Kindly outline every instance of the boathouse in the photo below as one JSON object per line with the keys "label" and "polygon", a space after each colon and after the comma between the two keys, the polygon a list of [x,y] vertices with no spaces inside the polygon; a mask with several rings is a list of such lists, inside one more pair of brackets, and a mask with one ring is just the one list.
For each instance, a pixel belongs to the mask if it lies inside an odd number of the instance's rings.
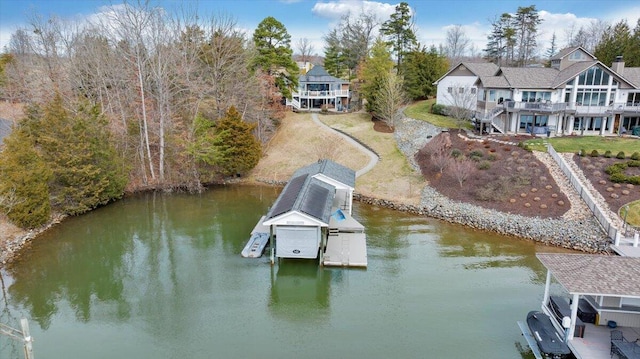
{"label": "boathouse", "polygon": [[293,175],[263,220],[262,225],[270,228],[271,244],[271,259],[273,264],[274,258],[290,258],[319,259],[320,265],[351,266],[366,267],[366,239],[363,226],[352,217],[352,205],[355,177],[354,171],[333,161],[325,159],[299,169]]}
{"label": "boathouse", "polygon": [[[577,358],[609,358],[616,354],[620,357],[636,358],[640,351],[640,297],[640,258],[634,257],[581,254],[539,253],[537,257],[547,270],[546,281],[542,304],[542,309],[550,318],[558,333],[564,336],[570,349]],[[560,295],[552,296],[552,278],[561,286]],[[614,332],[618,333],[630,345],[614,341]],[[566,328],[562,324],[562,320],[566,317],[568,322]],[[630,356],[624,353],[632,353]]]}

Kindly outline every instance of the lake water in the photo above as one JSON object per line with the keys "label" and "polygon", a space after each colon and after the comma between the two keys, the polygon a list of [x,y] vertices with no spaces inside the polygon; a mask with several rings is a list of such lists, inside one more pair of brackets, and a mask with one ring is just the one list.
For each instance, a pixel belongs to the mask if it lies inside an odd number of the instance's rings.
{"label": "lake water", "polygon": [[[320,268],[316,261],[284,260],[272,267],[267,256],[254,260],[239,256],[255,223],[274,201],[281,189],[265,187],[234,186],[213,189],[201,195],[171,194],[147,194],[125,199],[80,217],[71,218],[38,238],[15,265],[2,271],[3,285],[0,322],[15,325],[21,316],[29,319],[36,358],[58,359],[81,358],[525,358],[530,358],[515,321],[524,320],[528,311],[540,307],[546,271],[535,257],[535,252],[559,251],[530,242],[467,229],[427,218],[355,203],[354,217],[367,227],[368,269]],[[19,346],[0,334],[0,358],[23,357]]]}

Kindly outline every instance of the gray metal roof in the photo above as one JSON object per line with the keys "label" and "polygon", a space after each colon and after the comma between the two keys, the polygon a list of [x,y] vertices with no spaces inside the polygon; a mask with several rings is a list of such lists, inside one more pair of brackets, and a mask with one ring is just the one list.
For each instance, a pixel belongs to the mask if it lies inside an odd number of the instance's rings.
{"label": "gray metal roof", "polygon": [[571,294],[619,296],[640,298],[640,258],[636,257],[611,256],[605,255],[538,253],[537,257],[559,283]]}
{"label": "gray metal roof", "polygon": [[330,75],[325,69],[325,68],[319,65],[316,65],[304,75],[299,76],[298,80],[300,84],[301,83],[319,82],[324,83],[348,83],[350,82],[335,77]]}
{"label": "gray metal roof", "polygon": [[9,120],[4,119],[0,119],[0,145],[2,145],[2,140],[6,137],[11,133],[12,129],[12,122]]}
{"label": "gray metal roof", "polygon": [[324,159],[299,169],[294,173],[293,178],[304,174],[308,174],[311,176],[318,174],[322,174],[350,187],[355,188],[355,171],[349,168],[327,159]]}

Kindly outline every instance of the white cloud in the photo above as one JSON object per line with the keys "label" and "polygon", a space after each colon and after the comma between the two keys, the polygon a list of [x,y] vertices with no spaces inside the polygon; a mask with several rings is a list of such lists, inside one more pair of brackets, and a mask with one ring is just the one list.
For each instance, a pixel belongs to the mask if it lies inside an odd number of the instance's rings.
{"label": "white cloud", "polygon": [[362,13],[371,14],[375,14],[380,19],[387,20],[395,11],[396,4],[388,4],[374,1],[358,0],[337,0],[339,1],[320,2],[316,3],[312,9],[313,14],[320,17],[332,20],[338,20],[343,16],[349,14],[358,14]]}

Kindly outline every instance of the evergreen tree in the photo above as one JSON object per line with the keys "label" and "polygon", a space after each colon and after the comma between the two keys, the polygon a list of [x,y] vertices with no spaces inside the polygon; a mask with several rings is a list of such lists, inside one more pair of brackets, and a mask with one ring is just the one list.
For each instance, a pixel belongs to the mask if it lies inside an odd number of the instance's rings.
{"label": "evergreen tree", "polygon": [[360,95],[367,101],[366,106],[367,111],[373,111],[376,107],[376,95],[381,88],[382,82],[393,68],[394,64],[389,51],[385,42],[378,38],[372,47],[370,57],[363,62],[360,67],[358,76],[359,80],[363,82],[360,88]]}
{"label": "evergreen tree", "polygon": [[640,20],[636,27],[632,33],[626,21],[623,20],[610,27],[605,31],[601,40],[596,47],[594,54],[600,61],[610,66],[617,56],[623,56],[626,67],[636,67],[640,66]]}
{"label": "evergreen tree", "polygon": [[439,54],[436,48],[432,46],[428,52],[426,48],[415,50],[406,54],[402,72],[404,77],[404,89],[409,99],[414,100],[425,99],[436,94],[436,87],[432,84],[446,73],[449,67],[449,64],[445,56]]}
{"label": "evergreen tree", "polygon": [[259,68],[268,74],[275,77],[275,81],[276,85],[284,97],[291,98],[291,89],[296,88],[298,84],[298,66],[293,60],[292,56],[293,52],[290,46],[290,37],[284,25],[274,18],[270,16],[260,22],[253,35],[253,39],[257,53],[252,66],[253,69]]}
{"label": "evergreen tree", "polygon": [[69,114],[64,108],[62,98],[58,95],[46,105],[39,123],[42,130],[37,140],[43,157],[51,168],[53,176],[50,182],[50,190],[52,205],[65,214],[75,215],[83,213],[122,196],[126,182],[124,167],[111,143],[106,121],[99,113],[98,108],[81,104],[75,115]]}
{"label": "evergreen tree", "polygon": [[324,67],[330,75],[340,78],[346,75],[347,70],[346,57],[337,37],[337,31],[334,29],[329,35],[324,38],[326,42],[324,60]]}
{"label": "evergreen tree", "polygon": [[535,56],[537,45],[537,37],[538,25],[542,22],[536,9],[535,4],[527,7],[519,7],[516,14],[514,21],[518,42],[517,41],[518,57],[517,64],[520,66],[527,66]]}
{"label": "evergreen tree", "polygon": [[218,120],[215,126],[217,139],[216,140],[215,146],[219,156],[218,165],[223,175],[229,175],[244,174],[256,166],[261,156],[262,151],[260,143],[254,136],[252,132],[255,128],[255,124],[249,124],[243,121],[241,115],[233,105],[226,113],[226,115]]}
{"label": "evergreen tree", "polygon": [[415,47],[417,41],[413,28],[411,10],[409,6],[406,2],[402,2],[396,6],[395,11],[386,22],[384,22],[380,30],[383,35],[387,36],[390,40],[388,43],[391,47],[397,58],[397,62],[396,66],[400,69],[404,55]]}
{"label": "evergreen tree", "polygon": [[218,175],[217,169],[219,163],[222,163],[224,158],[228,157],[230,153],[221,153],[221,147],[220,136],[217,135],[214,121],[210,120],[199,114],[194,121],[194,130],[193,139],[188,146],[188,151],[194,158],[198,174],[198,178],[201,183],[210,183],[214,182]]}
{"label": "evergreen tree", "polygon": [[51,172],[34,147],[34,141],[25,129],[17,127],[9,136],[4,139],[4,148],[0,155],[0,207],[11,221],[22,228],[33,228],[44,224],[49,221],[51,208],[49,198],[48,182],[51,177]]}

